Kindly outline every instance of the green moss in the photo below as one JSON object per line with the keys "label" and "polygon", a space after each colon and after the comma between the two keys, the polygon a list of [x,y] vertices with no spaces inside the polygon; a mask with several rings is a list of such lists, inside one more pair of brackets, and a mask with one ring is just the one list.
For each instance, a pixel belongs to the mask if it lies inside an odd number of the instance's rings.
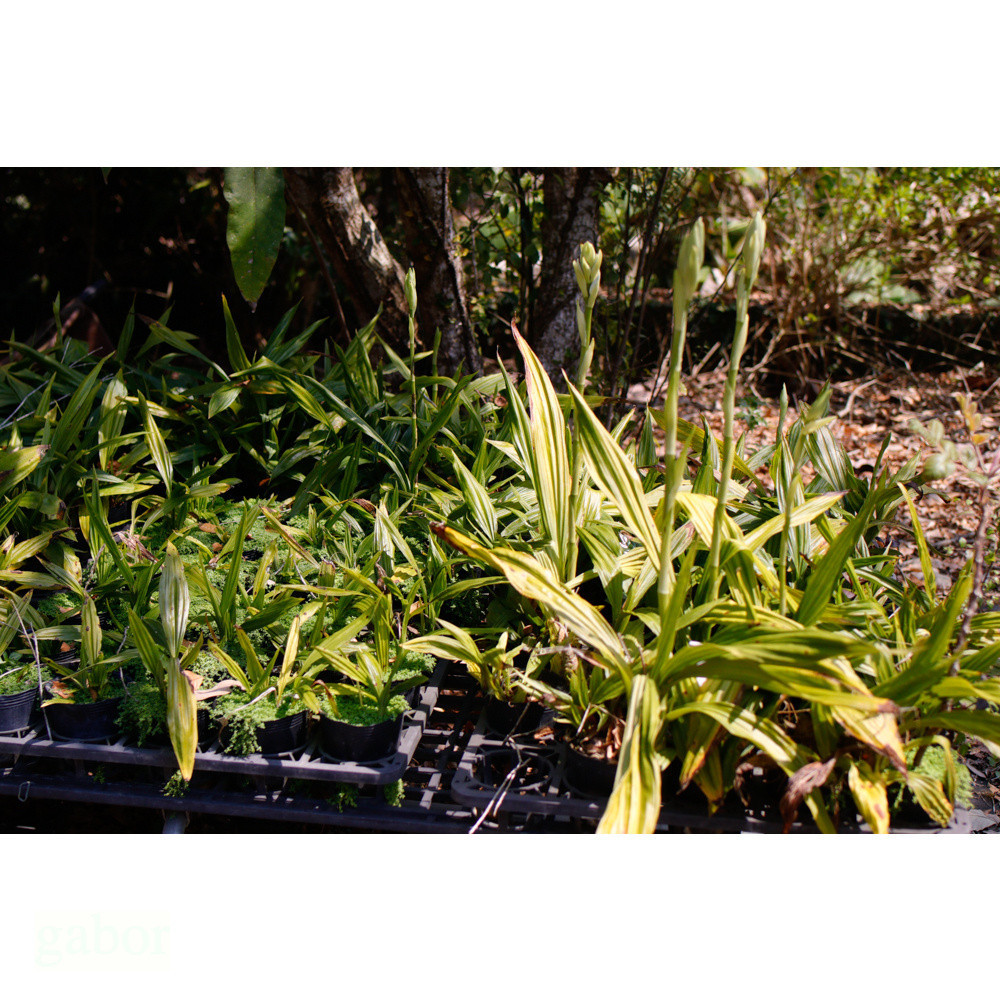
{"label": "green moss", "polygon": [[303,710],[302,701],[286,695],[280,705],[275,702],[273,694],[249,704],[250,698],[245,691],[234,691],[213,701],[209,710],[213,719],[225,727],[224,745],[227,753],[236,756],[245,756],[260,752],[260,746],[256,734],[257,729],[265,723],[297,714]]}
{"label": "green moss", "polygon": [[[38,672],[34,659],[24,659],[22,654],[12,654],[0,661],[0,674],[5,674],[0,680],[0,696],[19,694],[37,685],[38,681]],[[42,665],[41,672],[43,682],[53,679],[55,675],[47,666]],[[5,673],[15,668],[21,662],[20,668],[11,673]]]}
{"label": "green moss", "polygon": [[[914,767],[917,751],[914,747],[906,750],[907,767],[912,771],[943,783],[947,773],[946,752],[941,746],[931,745],[926,747],[919,763]],[[953,755],[956,774],[956,782],[955,805],[967,808],[972,806],[973,783],[970,772],[963,762]],[[903,784],[893,803],[893,807],[897,809],[904,805],[914,805],[916,801],[907,787]]]}
{"label": "green moss", "polygon": [[189,782],[185,781],[178,769],[168,780],[162,788],[162,794],[169,797],[182,797],[186,794],[189,787]]}
{"label": "green moss", "polygon": [[421,678],[429,677],[435,666],[435,658],[429,654],[423,654],[412,651],[404,651],[401,658],[398,662],[392,678],[394,684]]}
{"label": "green moss", "polygon": [[149,677],[129,685],[116,721],[119,729],[128,741],[141,748],[153,737],[164,737],[167,733],[166,704],[164,697],[154,682]]}
{"label": "green moss", "polygon": [[353,808],[357,807],[359,791],[357,787],[343,783],[339,783],[336,787],[334,795],[326,800],[328,804],[337,809],[338,812],[342,812],[345,806]]}
{"label": "green moss", "polygon": [[38,610],[45,620],[51,622],[73,614],[79,613],[82,607],[82,599],[77,595],[67,591],[48,595],[38,602]]}
{"label": "green moss", "polygon": [[397,781],[383,787],[383,796],[388,805],[395,807],[401,807],[404,800],[404,788],[402,779],[397,779]]}
{"label": "green moss", "polygon": [[393,719],[406,711],[409,706],[403,696],[397,695],[390,699],[386,713],[379,713],[370,703],[361,703],[357,699],[346,696],[337,697],[335,707],[328,698],[321,701],[321,711],[329,718],[339,720],[354,726],[368,726]]}
{"label": "green moss", "polygon": [[204,678],[203,688],[211,688],[220,682],[229,678],[229,674],[224,665],[209,652],[201,652],[190,669],[194,673]]}

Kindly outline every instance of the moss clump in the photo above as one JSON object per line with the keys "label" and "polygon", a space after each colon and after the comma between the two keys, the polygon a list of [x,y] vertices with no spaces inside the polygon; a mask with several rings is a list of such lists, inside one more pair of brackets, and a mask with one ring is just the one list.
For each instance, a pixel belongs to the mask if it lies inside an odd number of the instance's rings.
{"label": "moss clump", "polygon": [[338,697],[335,703],[328,699],[321,701],[321,712],[329,718],[341,721],[353,726],[368,726],[394,719],[406,711],[409,706],[403,696],[397,695],[390,699],[386,712],[380,714],[370,702],[361,703],[358,699],[347,696]]}
{"label": "moss clump", "polygon": [[47,622],[57,621],[69,616],[79,613],[82,607],[82,598],[70,592],[62,592],[55,594],[51,594],[41,599],[38,604],[38,611]]}
{"label": "moss clump", "polygon": [[383,795],[386,802],[389,806],[396,807],[401,807],[404,799],[404,788],[402,779],[397,779],[397,781],[383,787]]}
{"label": "moss clump", "polygon": [[[0,661],[0,674],[5,675],[0,678],[0,696],[17,695],[38,685],[38,670],[33,659],[22,659],[21,654],[13,654]],[[52,680],[55,676],[47,666],[43,665],[41,669],[41,678],[43,682]]]}
{"label": "moss clump", "polygon": [[166,701],[156,684],[147,677],[130,685],[123,701],[116,721],[120,731],[129,742],[141,747],[152,738],[162,738],[167,734]]}
{"label": "moss clump", "polygon": [[211,717],[224,727],[223,743],[226,753],[235,756],[245,756],[260,752],[260,745],[257,738],[257,729],[265,723],[295,715],[304,710],[302,702],[287,695],[279,705],[271,694],[250,704],[250,699],[246,692],[235,691],[214,700],[210,709]]}
{"label": "moss clump", "polygon": [[[911,772],[921,774],[944,784],[947,773],[946,751],[940,746],[933,744],[925,748],[918,764],[915,765],[917,750],[909,747],[906,752],[906,763]],[[953,755],[956,775],[955,804],[965,808],[972,807],[973,782],[969,771],[963,762]],[[893,803],[893,807],[896,811],[902,807],[919,807],[913,795],[907,787],[903,784]]]}
{"label": "moss clump", "polygon": [[164,796],[173,797],[183,797],[186,793],[189,787],[189,782],[185,781],[182,776],[179,770],[170,777],[161,790]]}
{"label": "moss clump", "polygon": [[404,651],[397,662],[392,678],[393,684],[420,679],[426,679],[433,671],[435,664],[434,656],[427,654],[423,654],[412,651]]}

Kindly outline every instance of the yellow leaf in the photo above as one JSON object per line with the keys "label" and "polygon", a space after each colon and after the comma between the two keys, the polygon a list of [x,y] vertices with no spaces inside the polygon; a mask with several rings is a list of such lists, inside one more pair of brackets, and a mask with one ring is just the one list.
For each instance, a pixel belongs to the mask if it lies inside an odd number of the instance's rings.
{"label": "yellow leaf", "polygon": [[848,775],[848,783],[857,808],[874,833],[886,835],[889,831],[889,812],[884,775],[875,774],[865,762],[851,763]]}

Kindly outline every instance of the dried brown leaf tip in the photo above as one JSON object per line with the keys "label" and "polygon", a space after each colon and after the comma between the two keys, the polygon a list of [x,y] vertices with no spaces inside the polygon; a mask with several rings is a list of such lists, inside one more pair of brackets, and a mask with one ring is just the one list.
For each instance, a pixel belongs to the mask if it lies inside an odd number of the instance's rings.
{"label": "dried brown leaf tip", "polygon": [[789,777],[787,789],[779,804],[784,826],[783,832],[788,833],[797,816],[799,806],[806,795],[824,784],[835,766],[836,757],[824,762],[813,762],[806,764]]}

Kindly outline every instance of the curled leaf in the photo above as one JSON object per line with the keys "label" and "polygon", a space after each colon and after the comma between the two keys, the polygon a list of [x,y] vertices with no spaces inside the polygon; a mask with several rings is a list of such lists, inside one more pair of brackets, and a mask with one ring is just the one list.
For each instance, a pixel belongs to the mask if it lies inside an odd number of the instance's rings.
{"label": "curled leaf", "polygon": [[799,805],[810,792],[820,787],[826,782],[836,763],[836,756],[824,762],[811,762],[801,767],[789,777],[787,789],[779,804],[784,826],[783,833],[788,833],[797,816]]}

